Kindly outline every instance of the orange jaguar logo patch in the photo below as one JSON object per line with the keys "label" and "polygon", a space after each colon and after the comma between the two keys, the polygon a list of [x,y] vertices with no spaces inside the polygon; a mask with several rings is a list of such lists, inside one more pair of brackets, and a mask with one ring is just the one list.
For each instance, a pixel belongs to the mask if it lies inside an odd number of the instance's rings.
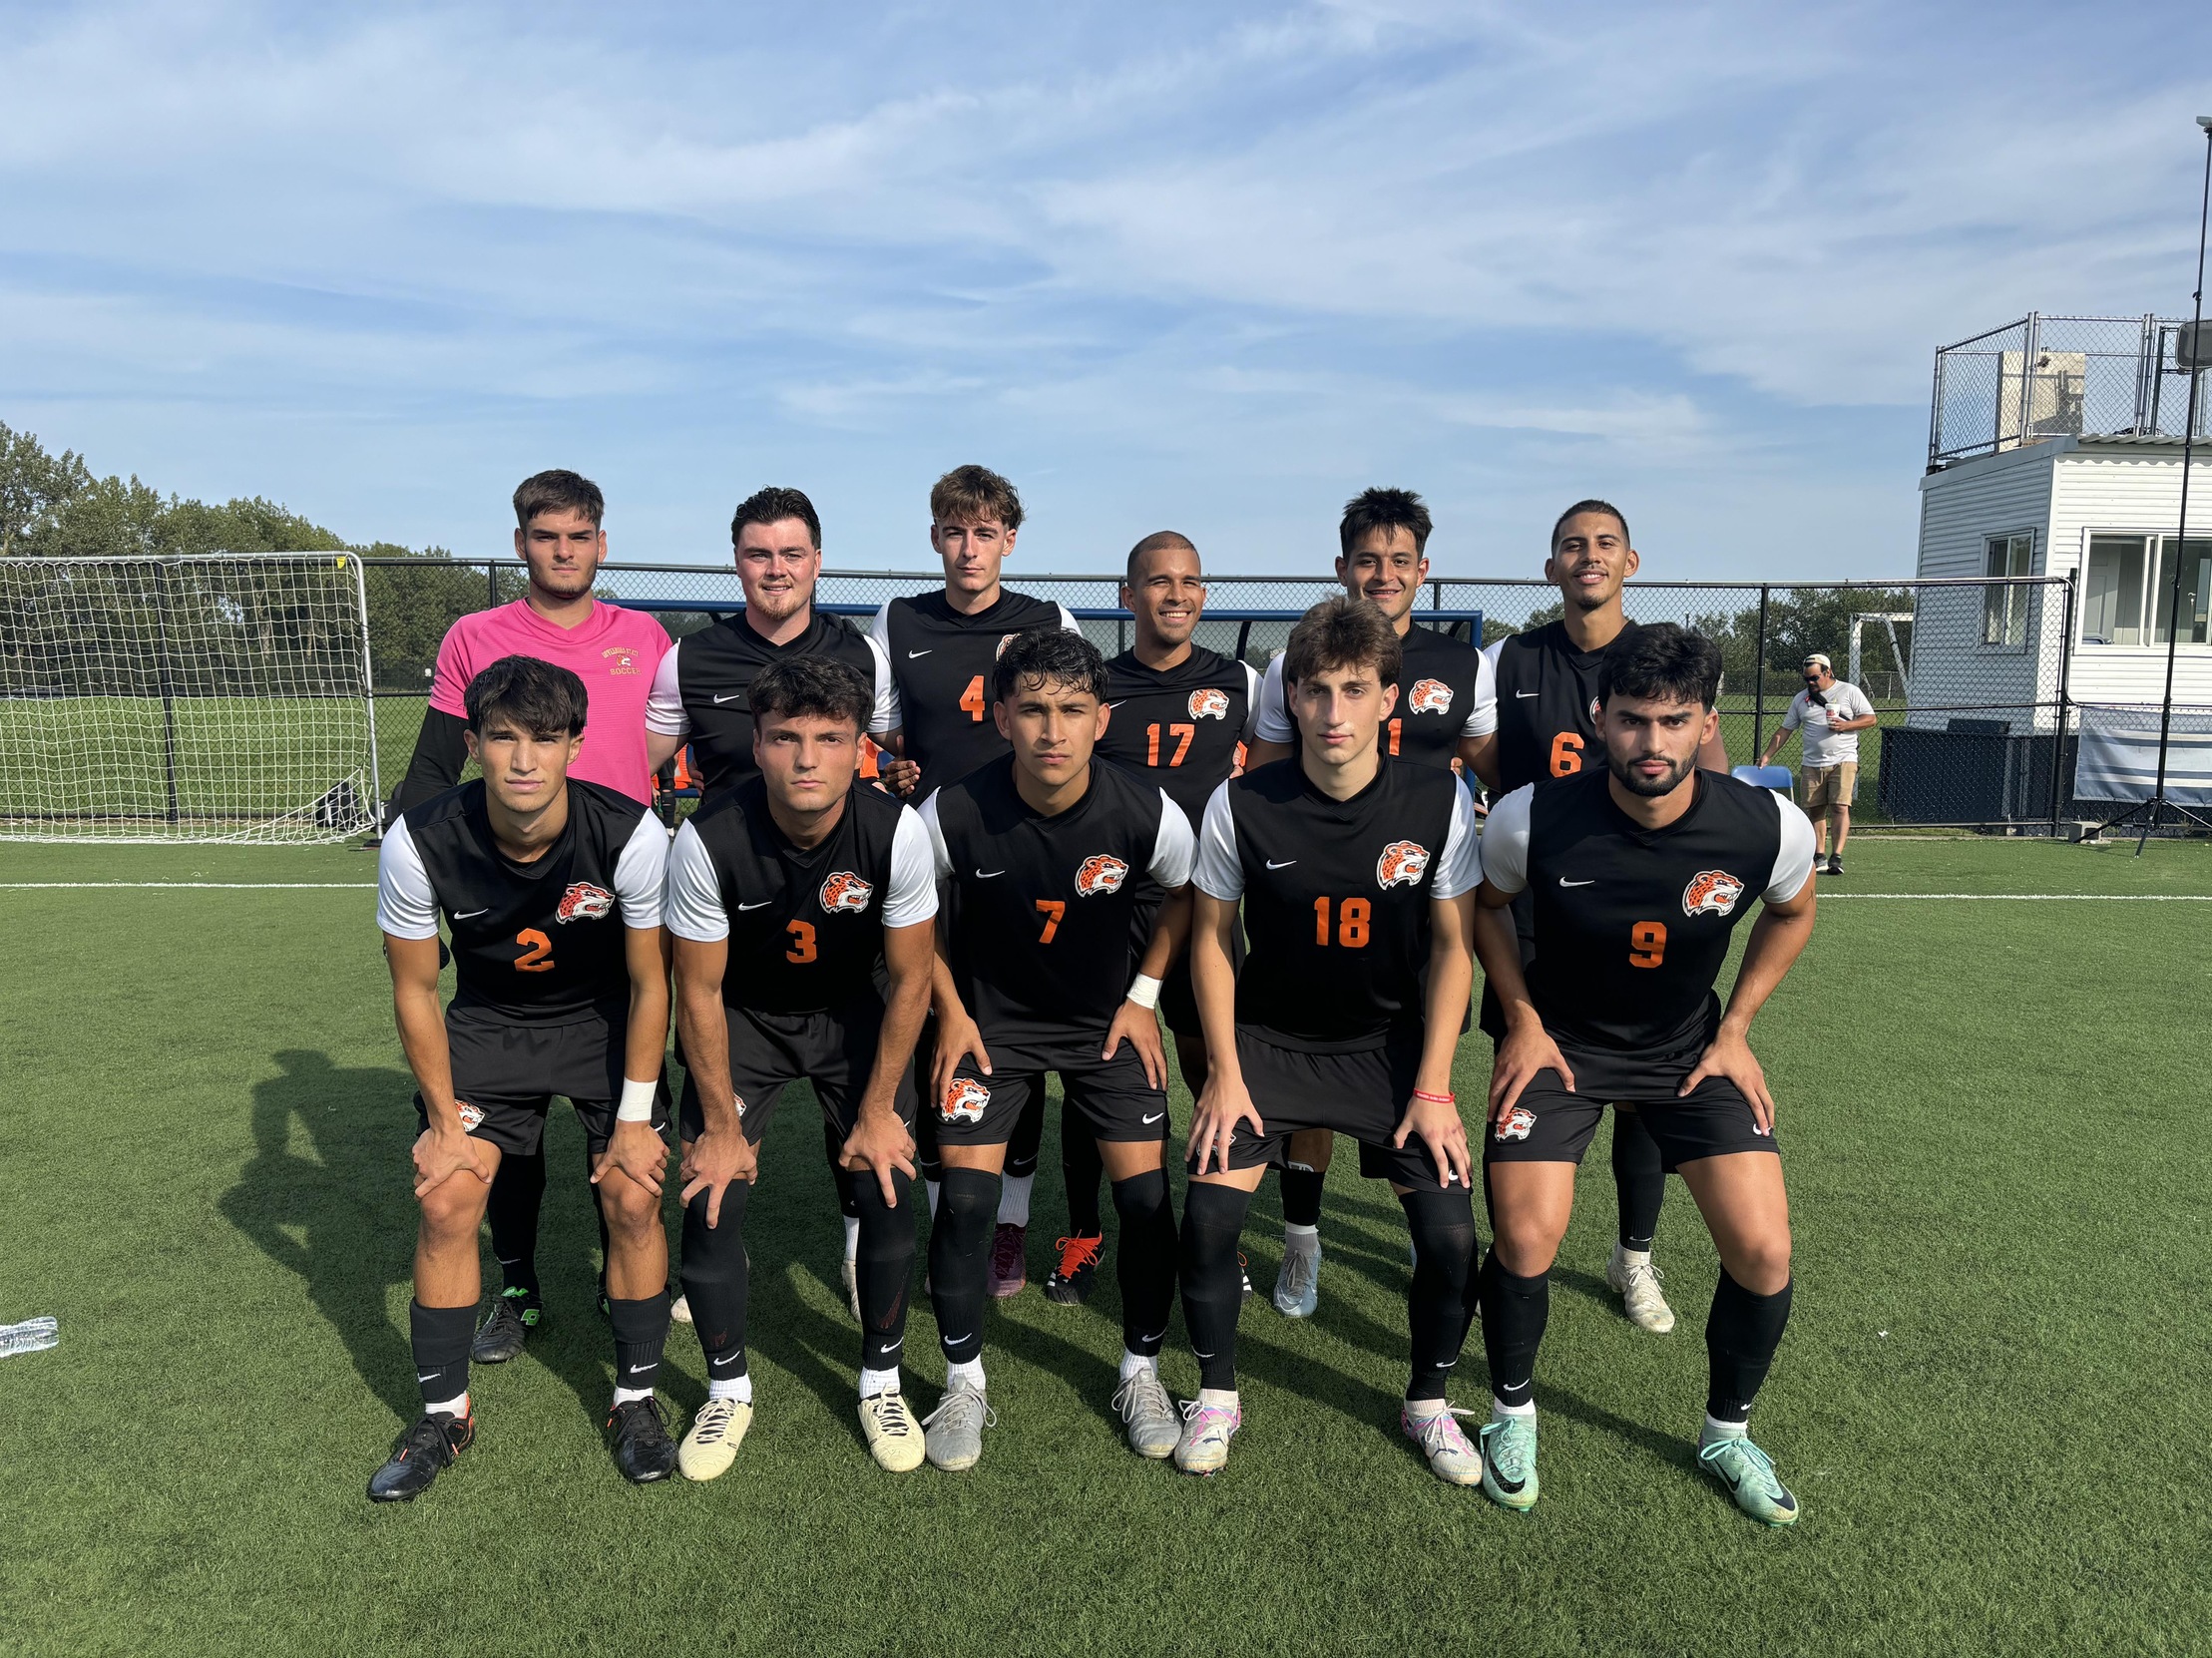
{"label": "orange jaguar logo patch", "polygon": [[1130,869],[1125,861],[1108,853],[1089,857],[1079,869],[1076,879],[1076,894],[1083,897],[1119,892]]}
{"label": "orange jaguar logo patch", "polygon": [[1400,884],[1412,885],[1420,883],[1425,874],[1431,857],[1427,849],[1411,841],[1397,841],[1386,847],[1378,860],[1377,877],[1379,886],[1385,890]]}
{"label": "orange jaguar logo patch", "polygon": [[1744,892],[1744,884],[1737,878],[1723,870],[1704,870],[1694,875],[1686,886],[1683,895],[1684,915],[1692,917],[1707,913],[1725,916],[1730,915]]}
{"label": "orange jaguar logo patch", "polygon": [[1432,678],[1424,678],[1415,682],[1410,693],[1410,710],[1414,713],[1448,713],[1453,699],[1453,690],[1447,682]]}
{"label": "orange jaguar logo patch", "polygon": [[1192,692],[1188,699],[1188,712],[1193,719],[1209,718],[1226,719],[1230,705],[1227,693],[1221,689],[1209,687]]}
{"label": "orange jaguar logo patch", "polygon": [[974,1125],[981,1122],[991,1097],[989,1089],[981,1082],[968,1078],[956,1078],[948,1088],[940,1105],[940,1117],[944,1122]]}
{"label": "orange jaguar logo patch", "polygon": [[873,885],[851,872],[835,872],[826,879],[819,894],[820,907],[828,913],[865,911],[872,897]]}
{"label": "orange jaguar logo patch", "polygon": [[579,920],[602,919],[613,913],[616,903],[615,895],[606,889],[590,883],[580,882],[568,886],[557,910],[556,923],[564,924]]}

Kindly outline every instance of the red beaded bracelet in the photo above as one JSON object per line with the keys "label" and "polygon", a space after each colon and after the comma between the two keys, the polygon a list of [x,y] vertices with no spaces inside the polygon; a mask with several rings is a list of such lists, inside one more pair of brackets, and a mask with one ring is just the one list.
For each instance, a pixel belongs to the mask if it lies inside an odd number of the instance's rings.
{"label": "red beaded bracelet", "polygon": [[1412,1096],[1416,1099],[1435,1103],[1456,1104],[1456,1094],[1434,1092],[1426,1090],[1415,1089]]}

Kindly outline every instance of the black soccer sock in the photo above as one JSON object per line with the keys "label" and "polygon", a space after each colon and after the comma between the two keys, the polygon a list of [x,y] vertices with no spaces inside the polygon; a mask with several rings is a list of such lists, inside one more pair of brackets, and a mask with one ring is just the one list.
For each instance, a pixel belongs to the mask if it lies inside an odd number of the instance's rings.
{"label": "black soccer sock", "polygon": [[428,1308],[410,1301],[411,1348],[416,1375],[425,1407],[441,1404],[464,1395],[468,1391],[471,1347],[475,1328],[475,1305],[452,1308]]}
{"label": "black soccer sock", "polygon": [[893,1171],[896,1200],[886,1205],[875,1172],[864,1169],[843,1174],[844,1195],[860,1221],[856,1276],[861,1310],[862,1344],[861,1365],[863,1369],[892,1370],[899,1365],[905,1335],[917,1241],[916,1224],[910,1200],[912,1181],[903,1172]]}
{"label": "black soccer sock", "polygon": [[1228,1185],[1194,1181],[1187,1186],[1180,1240],[1181,1295],[1188,1336],[1199,1365],[1202,1389],[1234,1391],[1236,1327],[1243,1299],[1238,1244],[1251,1195]]}
{"label": "black soccer sock", "polygon": [[1494,1398],[1503,1405],[1518,1406],[1532,1403],[1534,1366],[1548,1317],[1548,1274],[1521,1278],[1504,1269],[1495,1246],[1481,1268],[1481,1311],[1485,1345]]}
{"label": "black soccer sock", "polygon": [[[745,1345],[749,1288],[749,1260],[744,1241],[744,1226],[752,1184],[735,1179],[723,1189],[716,1225],[707,1225],[709,1192],[699,1191],[685,1207],[681,1233],[681,1284],[707,1367],[709,1382],[729,1381],[748,1373]],[[625,1380],[624,1386],[645,1386]],[[613,1303],[617,1307],[641,1304]]]}
{"label": "black soccer sock", "polygon": [[947,1166],[944,1175],[930,1246],[930,1289],[944,1355],[949,1363],[966,1363],[980,1356],[988,1264],[1000,1196],[1001,1176],[986,1170]]}
{"label": "black soccer sock", "polygon": [[1029,1098],[1015,1126],[1008,1145],[1003,1174],[1011,1178],[1034,1177],[1038,1167],[1043,1138],[1045,1109],[1042,1087],[1033,1087]]}
{"label": "black soccer sock", "polygon": [[1152,1170],[1112,1183],[1111,1192],[1120,1227],[1115,1263],[1122,1304],[1122,1330],[1126,1351],[1146,1358],[1158,1355],[1174,1301],[1178,1243],[1165,1170]]}
{"label": "black soccer sock", "polygon": [[670,1321],[670,1298],[664,1287],[651,1297],[634,1300],[610,1298],[610,1317],[615,1339],[617,1389],[643,1391],[655,1388]]}
{"label": "black soccer sock", "polygon": [[1062,1124],[1062,1160],[1071,1234],[1080,1237],[1099,1236],[1103,1231],[1100,1187],[1106,1173],[1097,1142],[1081,1112],[1064,1101]]}
{"label": "black soccer sock", "polygon": [[1784,1333],[1792,1300],[1794,1279],[1772,1296],[1757,1296],[1742,1287],[1722,1268],[1705,1330],[1709,1372],[1707,1413],[1718,1422],[1745,1423]]}
{"label": "black soccer sock", "polygon": [[1459,1359],[1466,1335],[1468,1288],[1475,1275],[1475,1259],[1478,1243],[1471,1193],[1462,1185],[1443,1190],[1411,1190],[1400,1196],[1417,1252],[1409,1299],[1411,1370],[1405,1398],[1413,1401],[1444,1398],[1450,1374]]}
{"label": "black soccer sock", "polygon": [[1279,1173],[1282,1212],[1285,1225],[1319,1226],[1326,1172],[1295,1164],[1286,1164]]}
{"label": "black soccer sock", "polygon": [[1618,1241],[1622,1248],[1645,1253],[1651,1249],[1663,1201],[1665,1177],[1660,1149],[1639,1111],[1615,1108],[1612,1113],[1611,1165],[1618,1202]]}
{"label": "black soccer sock", "polygon": [[535,1260],[543,1198],[547,1183],[547,1164],[543,1150],[530,1154],[509,1153],[502,1157],[487,1197],[486,1215],[494,1251],[501,1264],[505,1288],[539,1294],[540,1286]]}
{"label": "black soccer sock", "polygon": [[841,1163],[842,1150],[846,1135],[825,1118],[823,1128],[825,1159],[832,1176],[833,1186],[837,1193],[841,1213],[846,1220],[857,1219],[860,1212],[855,1205],[853,1190],[848,1184]]}

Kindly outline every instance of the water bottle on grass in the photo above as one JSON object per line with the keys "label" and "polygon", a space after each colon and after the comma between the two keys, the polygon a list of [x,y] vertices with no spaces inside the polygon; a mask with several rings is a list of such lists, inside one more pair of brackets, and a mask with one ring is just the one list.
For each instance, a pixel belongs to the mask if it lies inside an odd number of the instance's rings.
{"label": "water bottle on grass", "polygon": [[41,1316],[19,1323],[0,1327],[0,1358],[54,1348],[58,1345],[58,1323],[52,1316]]}

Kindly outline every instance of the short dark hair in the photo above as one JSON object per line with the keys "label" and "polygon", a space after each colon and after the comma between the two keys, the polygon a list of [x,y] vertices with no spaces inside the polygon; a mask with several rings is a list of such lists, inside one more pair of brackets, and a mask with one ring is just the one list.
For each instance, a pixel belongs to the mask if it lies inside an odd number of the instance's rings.
{"label": "short dark hair", "polygon": [[1284,653],[1282,677],[1286,684],[1294,684],[1313,673],[1336,668],[1374,666],[1381,684],[1397,685],[1402,670],[1403,646],[1398,634],[1375,602],[1347,595],[1331,598],[1313,606],[1293,627]]}
{"label": "short dark hair", "polygon": [[1064,626],[1038,627],[1016,634],[1000,652],[995,669],[995,699],[1006,702],[1024,682],[1037,685],[1057,683],[1088,691],[1103,703],[1108,691],[1107,667],[1102,651],[1085,636]]}
{"label": "short dark hair", "polygon": [[1128,555],[1125,566],[1125,581],[1132,586],[1136,580],[1139,561],[1150,552],[1165,550],[1188,550],[1195,556],[1197,551],[1193,543],[1180,533],[1172,531],[1159,531],[1145,537],[1135,544]]}
{"label": "short dark hair", "polygon": [[933,525],[972,524],[988,519],[997,519],[1010,533],[1018,530],[1024,519],[1024,508],[1012,482],[979,464],[958,466],[939,479],[930,492],[930,507]]}
{"label": "short dark hair", "polygon": [[519,528],[527,529],[535,517],[550,512],[575,511],[582,513],[596,528],[604,523],[604,495],[596,484],[574,471],[554,469],[541,472],[526,479],[515,491],[513,501]]}
{"label": "short dark hair", "polygon": [[1599,670],[1597,696],[1601,708],[1614,693],[1637,698],[1698,703],[1707,708],[1716,707],[1724,669],[1720,646],[1706,636],[1673,623],[1661,622],[1641,625],[1604,652]]}
{"label": "short dark hair", "polygon": [[1406,528],[1414,537],[1417,553],[1424,553],[1433,525],[1431,514],[1419,495],[1413,491],[1395,488],[1369,488],[1346,504],[1340,528],[1341,551],[1348,559],[1358,541],[1370,532]]}
{"label": "short dark hair", "polygon": [[1555,520],[1548,545],[1551,550],[1556,550],[1560,533],[1569,520],[1584,513],[1612,516],[1620,526],[1623,541],[1633,544],[1624,515],[1617,507],[1603,500],[1591,498],[1579,501],[1568,507]]}
{"label": "short dark hair", "polygon": [[748,701],[756,729],[762,718],[805,716],[851,721],[857,730],[865,728],[876,701],[871,686],[854,667],[831,656],[800,656],[777,661],[761,669],[750,682]]}
{"label": "short dark hair", "polygon": [[584,681],[573,670],[536,657],[517,654],[497,659],[473,676],[464,693],[467,729],[481,733],[490,719],[504,714],[534,736],[543,737],[561,733],[574,737],[585,730],[589,698]]}
{"label": "short dark hair", "polygon": [[730,533],[734,549],[743,527],[749,524],[768,525],[788,519],[797,519],[806,524],[813,547],[818,550],[821,545],[821,527],[817,513],[808,497],[798,489],[772,486],[757,491],[737,506],[731,522]]}

